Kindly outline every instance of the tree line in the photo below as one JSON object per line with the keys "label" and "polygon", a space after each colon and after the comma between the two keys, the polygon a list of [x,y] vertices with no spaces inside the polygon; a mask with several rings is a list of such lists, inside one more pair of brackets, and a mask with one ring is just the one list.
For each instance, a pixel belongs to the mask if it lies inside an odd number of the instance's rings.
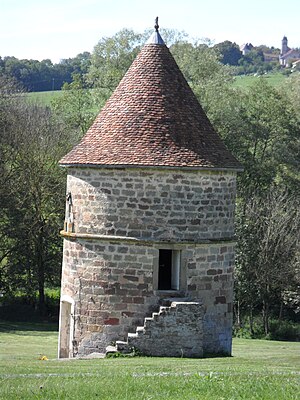
{"label": "tree line", "polygon": [[[90,70],[92,53],[86,52],[78,54],[75,58],[62,59],[59,63],[53,64],[49,58],[41,61],[29,59],[21,59],[11,56],[0,58],[0,72],[15,79],[28,91],[43,91],[60,90],[64,83],[71,83],[73,74],[85,75]],[[213,48],[219,55],[219,60],[222,64],[232,66],[235,74],[248,74],[257,72],[262,73],[280,69],[278,57],[281,50],[272,47],[268,47],[264,45],[253,47],[249,53],[243,55],[239,47],[236,43],[226,40],[214,45],[207,39],[206,44]],[[168,29],[166,38],[171,44],[174,40],[187,39],[188,35],[184,32],[176,32]],[[142,34],[136,34],[132,32],[132,40],[138,42],[142,42],[149,33],[147,31]],[[105,38],[106,46],[110,46],[111,38]],[[273,57],[270,62],[267,55],[275,55],[275,62]],[[125,61],[120,59],[121,64]],[[98,47],[101,45],[99,41]]]}
{"label": "tree line", "polygon": [[29,59],[24,59],[20,60],[15,57],[8,57],[0,58],[0,73],[9,77],[13,78],[22,85],[22,87],[28,91],[37,92],[43,91],[60,90],[64,83],[72,81],[72,74],[85,74],[89,66],[91,54],[88,51],[77,55],[76,57],[62,60],[54,65],[50,59],[46,59],[41,61]]}
{"label": "tree line", "polygon": [[[161,32],[179,66],[214,126],[228,147],[244,166],[244,172],[239,174],[236,210],[237,251],[235,277],[235,319],[238,330],[249,324],[251,334],[255,334],[255,317],[261,316],[261,325],[265,335],[270,333],[270,318],[296,320],[300,312],[299,296],[300,292],[299,233],[300,223],[299,200],[300,178],[299,168],[300,152],[300,74],[295,73],[282,87],[273,88],[262,77],[246,91],[232,86],[233,74],[231,67],[220,62],[220,52],[204,41],[198,40],[191,41],[184,33],[175,31]],[[61,239],[58,234],[64,218],[65,172],[57,166],[57,162],[85,132],[138,53],[149,33],[140,34],[124,29],[112,37],[101,39],[95,47],[85,73],[74,74],[71,82],[64,84],[62,96],[53,101],[51,108],[28,104],[17,85],[5,76],[1,75],[0,136],[0,281],[1,289],[6,297],[12,296],[18,291],[23,291],[34,303],[38,292],[38,304],[42,310],[45,306],[45,287],[59,286],[62,249]]]}

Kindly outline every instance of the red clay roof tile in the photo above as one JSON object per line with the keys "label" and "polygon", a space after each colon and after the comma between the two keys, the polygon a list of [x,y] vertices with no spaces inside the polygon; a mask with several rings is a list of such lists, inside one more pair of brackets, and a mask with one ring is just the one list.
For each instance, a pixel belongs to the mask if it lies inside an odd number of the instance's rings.
{"label": "red clay roof tile", "polygon": [[139,166],[172,167],[219,168],[241,169],[241,165],[228,150],[210,123],[203,110],[182,74],[169,50],[165,45],[157,44],[146,44],[143,48],[98,116],[79,144],[60,160],[61,165],[69,166],[73,165],[88,166]]}

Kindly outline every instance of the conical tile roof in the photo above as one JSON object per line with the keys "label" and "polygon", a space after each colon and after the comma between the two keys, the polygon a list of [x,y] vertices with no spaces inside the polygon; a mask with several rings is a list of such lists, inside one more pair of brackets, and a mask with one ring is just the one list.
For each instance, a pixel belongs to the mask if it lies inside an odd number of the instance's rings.
{"label": "conical tile roof", "polygon": [[134,166],[157,167],[175,167],[229,169],[241,170],[241,165],[228,150],[212,126],[195,96],[186,81],[169,50],[163,42],[158,32],[156,32],[143,48],[98,116],[79,144],[72,149],[66,156],[61,159],[60,164],[66,166]]}

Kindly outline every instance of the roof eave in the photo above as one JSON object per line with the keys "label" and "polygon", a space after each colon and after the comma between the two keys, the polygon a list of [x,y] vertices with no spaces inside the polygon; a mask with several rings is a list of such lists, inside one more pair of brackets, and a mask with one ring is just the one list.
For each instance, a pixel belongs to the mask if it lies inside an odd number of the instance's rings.
{"label": "roof eave", "polygon": [[210,171],[231,172],[243,172],[244,170],[243,166],[237,167],[222,167],[200,166],[184,166],[152,165],[128,164],[95,164],[91,163],[87,164],[75,163],[59,163],[60,166],[64,168],[96,168],[101,169],[99,168],[108,169],[133,169],[137,168],[163,170],[173,170],[202,171]]}

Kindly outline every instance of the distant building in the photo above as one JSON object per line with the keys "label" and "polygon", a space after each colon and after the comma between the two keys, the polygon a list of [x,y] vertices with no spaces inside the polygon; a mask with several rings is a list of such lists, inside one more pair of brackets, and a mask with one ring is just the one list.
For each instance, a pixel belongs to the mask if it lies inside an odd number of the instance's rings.
{"label": "distant building", "polygon": [[264,57],[264,61],[267,62],[273,62],[277,63],[278,61],[278,53],[265,53],[264,51],[263,55]]}
{"label": "distant building", "polygon": [[293,62],[292,65],[292,71],[300,71],[300,59],[298,60]]}
{"label": "distant building", "polygon": [[291,50],[288,46],[288,40],[286,36],[284,36],[282,40],[281,53],[281,55],[285,54],[289,51]]}
{"label": "distant building", "polygon": [[288,40],[286,36],[284,36],[282,40],[281,52],[279,58],[280,65],[284,67],[288,67],[292,65],[293,63],[294,62],[300,59],[300,50],[296,49],[292,49],[288,47]]}
{"label": "distant building", "polygon": [[244,56],[245,55],[247,54],[253,49],[253,45],[251,43],[248,43],[244,44],[240,46],[240,50]]}

